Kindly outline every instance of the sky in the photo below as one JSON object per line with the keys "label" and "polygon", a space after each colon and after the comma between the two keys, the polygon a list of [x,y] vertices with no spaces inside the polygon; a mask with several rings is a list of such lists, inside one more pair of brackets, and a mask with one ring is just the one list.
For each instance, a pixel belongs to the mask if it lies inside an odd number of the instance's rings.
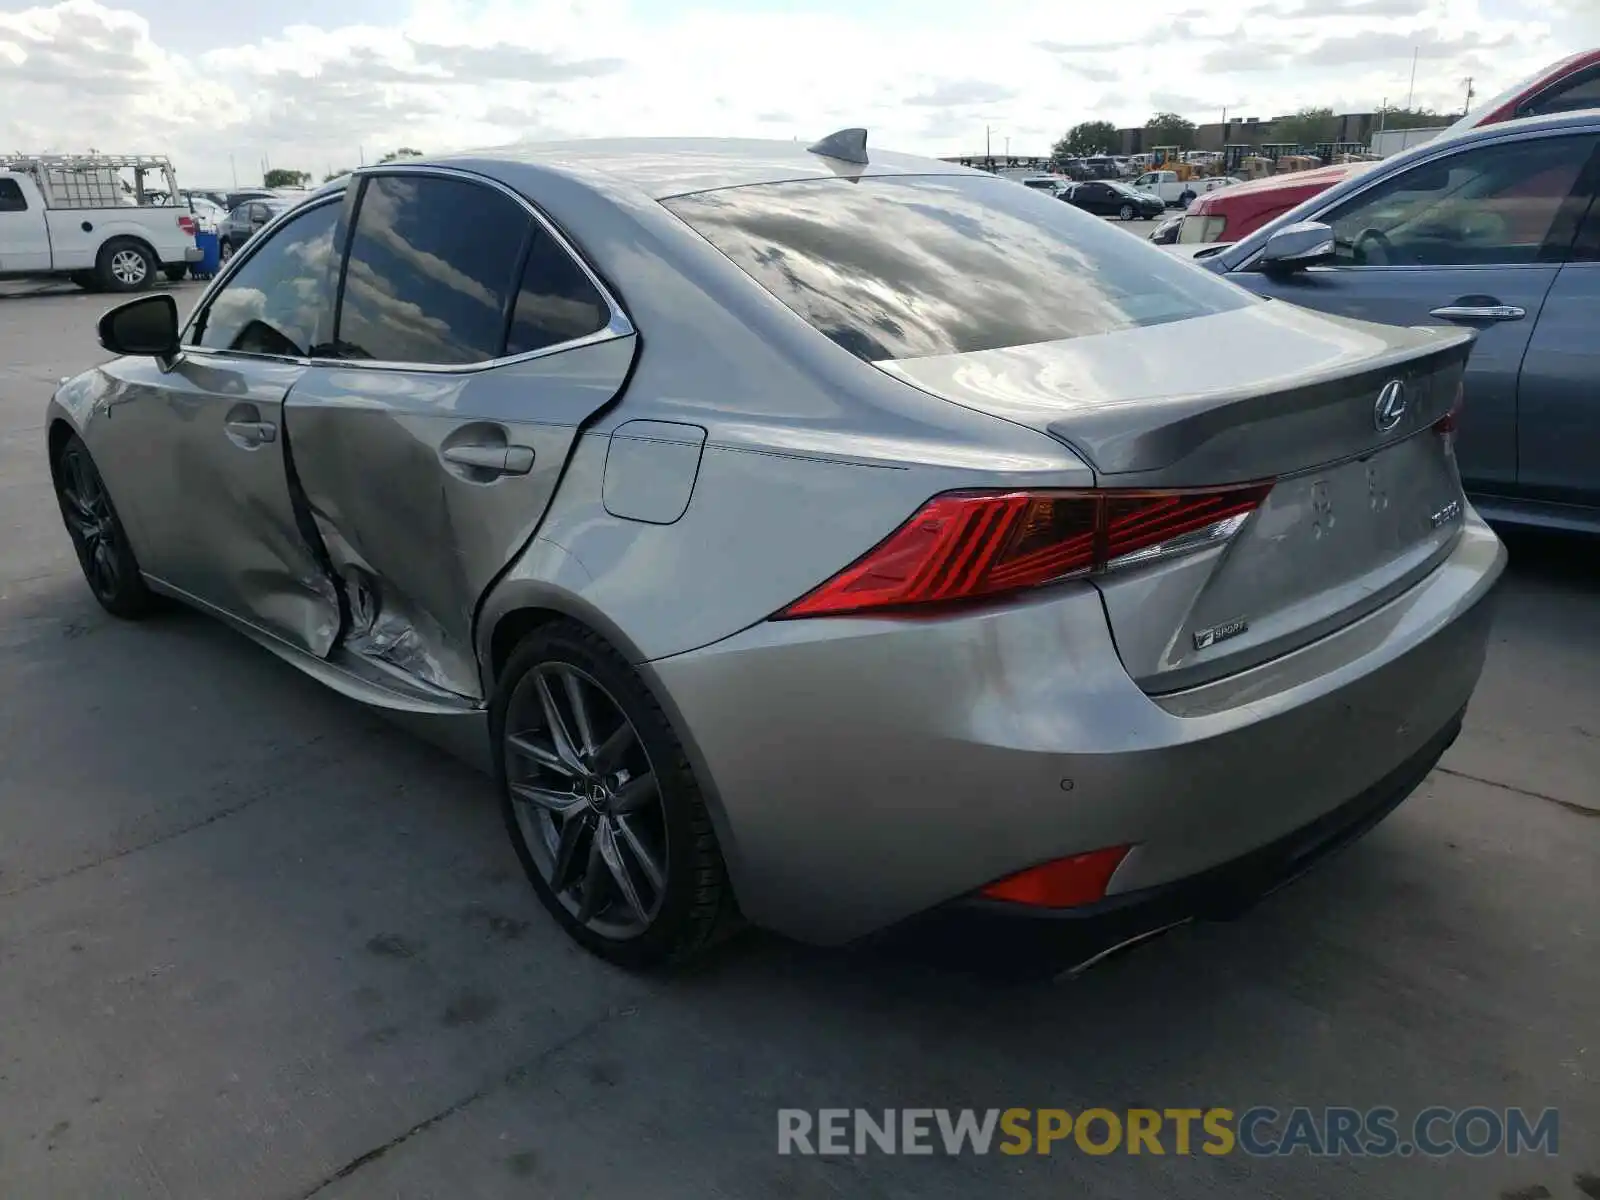
{"label": "sky", "polygon": [[1416,50],[1415,104],[1460,112],[1469,75],[1481,101],[1570,52],[1600,45],[1600,0],[1142,0],[1135,6],[1088,0],[414,0],[74,0],[26,5],[0,0],[0,148],[9,151],[167,153],[187,186],[258,183],[264,162],[323,175],[404,145],[437,154],[543,138],[678,135],[815,139],[842,126],[866,125],[871,146],[938,155],[982,152],[986,134],[995,153],[1043,154],[1073,123],[1093,119],[1138,126],[1157,111],[1176,111],[1197,122],[1277,115],[1310,105],[1357,112],[1405,100]]}

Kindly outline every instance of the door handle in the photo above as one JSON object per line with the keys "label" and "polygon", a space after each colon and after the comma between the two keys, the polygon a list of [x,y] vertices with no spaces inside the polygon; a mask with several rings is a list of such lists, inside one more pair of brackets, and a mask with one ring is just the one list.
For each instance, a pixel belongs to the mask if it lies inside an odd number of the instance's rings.
{"label": "door handle", "polygon": [[440,456],[447,462],[457,466],[502,475],[527,475],[534,465],[535,455],[533,448],[519,445],[503,446],[487,446],[460,445],[444,448]]}
{"label": "door handle", "polygon": [[1448,320],[1486,321],[1492,322],[1520,320],[1526,317],[1526,309],[1511,305],[1494,304],[1490,305],[1447,305],[1431,310],[1430,315],[1436,318]]}
{"label": "door handle", "polygon": [[263,421],[233,420],[226,423],[226,431],[237,440],[249,446],[257,446],[275,441],[277,430],[273,423]]}

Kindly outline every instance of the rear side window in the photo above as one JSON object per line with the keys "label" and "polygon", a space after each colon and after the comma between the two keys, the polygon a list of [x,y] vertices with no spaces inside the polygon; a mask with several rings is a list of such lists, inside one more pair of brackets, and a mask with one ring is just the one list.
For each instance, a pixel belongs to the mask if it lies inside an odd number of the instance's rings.
{"label": "rear side window", "polygon": [[9,212],[26,211],[28,206],[24,195],[17,181],[11,178],[0,178],[0,212]]}
{"label": "rear side window", "polygon": [[505,340],[507,311],[519,258],[533,220],[519,204],[496,189],[466,180],[427,175],[394,175],[369,178],[362,193],[351,238],[337,329],[339,357],[434,365],[464,365],[498,357]]}
{"label": "rear side window", "polygon": [[1243,290],[1050,197],[997,178],[973,175],[845,178],[731,188],[669,199],[664,204],[764,287],[830,339],[869,362],[958,353],[1091,335],[1209,315],[1258,302]]}
{"label": "rear side window", "polygon": [[505,349],[507,355],[523,354],[587,336],[605,328],[611,319],[608,304],[586,274],[560,244],[540,226],[535,224],[526,264],[521,277]]}

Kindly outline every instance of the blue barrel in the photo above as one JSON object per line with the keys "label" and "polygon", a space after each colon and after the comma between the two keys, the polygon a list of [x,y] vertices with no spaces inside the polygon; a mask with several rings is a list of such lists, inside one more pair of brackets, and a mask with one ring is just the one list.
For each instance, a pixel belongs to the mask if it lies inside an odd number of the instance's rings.
{"label": "blue barrel", "polygon": [[220,268],[220,246],[218,234],[214,232],[202,232],[195,233],[196,246],[202,251],[202,260],[191,267],[191,274],[197,278],[205,279],[213,277]]}

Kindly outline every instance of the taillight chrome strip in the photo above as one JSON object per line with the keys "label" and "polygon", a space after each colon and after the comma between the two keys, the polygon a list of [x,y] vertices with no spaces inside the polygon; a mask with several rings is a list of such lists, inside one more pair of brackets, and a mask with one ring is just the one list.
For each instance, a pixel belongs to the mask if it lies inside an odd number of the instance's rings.
{"label": "taillight chrome strip", "polygon": [[1163,559],[1194,552],[1227,542],[1235,536],[1253,514],[1254,510],[1226,517],[1203,528],[1179,535],[1166,541],[1149,546],[1109,559],[1103,569],[1107,571],[1144,564]]}

